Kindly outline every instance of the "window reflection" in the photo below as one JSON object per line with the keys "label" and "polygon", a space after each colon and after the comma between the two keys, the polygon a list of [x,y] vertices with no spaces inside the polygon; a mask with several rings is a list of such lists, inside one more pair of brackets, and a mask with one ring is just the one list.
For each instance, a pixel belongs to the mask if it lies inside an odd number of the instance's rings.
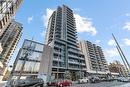
{"label": "window reflection", "polygon": [[[23,45],[23,46],[19,52],[17,58],[18,56],[18,60],[16,64],[15,71],[18,71],[18,73],[21,69],[24,62],[25,62],[25,63],[24,67],[23,72],[31,73],[35,73],[39,71],[41,56],[42,58],[43,45],[39,43],[33,41],[27,40],[26,39]],[[27,54],[28,52],[28,54],[27,58],[25,58]]]}
{"label": "window reflection", "polygon": [[[41,52],[37,52],[31,51],[33,52],[29,52],[28,59],[40,61],[41,59],[42,53]],[[22,49],[20,56],[20,58],[24,58],[26,54],[26,52],[27,50]]]}
{"label": "window reflection", "polygon": [[38,72],[40,64],[39,62],[32,62],[28,61],[25,63],[24,70],[22,71],[29,72]]}
{"label": "window reflection", "polygon": [[15,70],[16,71],[20,71],[23,63],[23,61],[19,60],[17,63]]}
{"label": "window reflection", "polygon": [[39,43],[29,41],[25,41],[24,46],[23,44],[23,48],[28,49],[26,48],[31,48],[31,50],[42,51],[43,51],[43,45],[41,44],[37,44]]}

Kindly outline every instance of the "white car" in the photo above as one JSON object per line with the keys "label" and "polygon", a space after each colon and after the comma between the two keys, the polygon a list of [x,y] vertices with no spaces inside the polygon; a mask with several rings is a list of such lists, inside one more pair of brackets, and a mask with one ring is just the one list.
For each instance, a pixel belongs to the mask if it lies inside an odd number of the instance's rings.
{"label": "white car", "polygon": [[89,81],[90,80],[86,77],[83,78],[78,80],[79,83],[88,83]]}

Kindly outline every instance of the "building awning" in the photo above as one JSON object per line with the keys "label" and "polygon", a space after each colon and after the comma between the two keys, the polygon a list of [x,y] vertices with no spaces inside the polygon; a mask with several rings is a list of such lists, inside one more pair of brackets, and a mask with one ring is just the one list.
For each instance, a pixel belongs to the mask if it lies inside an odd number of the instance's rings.
{"label": "building awning", "polygon": [[108,72],[96,71],[87,71],[88,73],[95,74],[108,74]]}
{"label": "building awning", "polygon": [[119,73],[110,73],[113,75],[119,75]]}

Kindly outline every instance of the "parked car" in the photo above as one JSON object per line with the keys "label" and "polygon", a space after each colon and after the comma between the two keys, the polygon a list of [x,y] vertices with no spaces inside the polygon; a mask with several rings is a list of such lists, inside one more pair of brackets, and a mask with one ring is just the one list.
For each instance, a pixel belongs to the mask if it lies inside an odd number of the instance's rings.
{"label": "parked car", "polygon": [[129,82],[130,80],[127,78],[123,77],[119,77],[118,76],[117,81],[124,82]]}
{"label": "parked car", "polygon": [[78,83],[88,83],[89,81],[90,80],[86,77],[83,78],[78,80]]}
{"label": "parked car", "polygon": [[36,84],[44,84],[44,81],[42,79],[38,78],[34,79],[30,78],[31,79],[23,79],[17,80],[14,82],[14,86],[17,87],[27,87],[32,86]]}
{"label": "parked car", "polygon": [[99,77],[92,77],[89,79],[91,83],[101,82],[99,81],[101,81]]}
{"label": "parked car", "polygon": [[112,77],[108,77],[106,78],[105,79],[105,80],[100,79],[103,81],[110,81],[108,82],[113,81],[116,79]]}
{"label": "parked car", "polygon": [[58,81],[59,80],[52,80],[48,82],[47,81],[47,86],[56,86],[56,85]]}
{"label": "parked car", "polygon": [[99,79],[102,81],[106,81],[108,79],[104,78]]}
{"label": "parked car", "polygon": [[60,87],[67,86],[71,86],[72,85],[72,81],[68,80],[64,80],[58,79],[60,80],[53,80],[47,83],[48,86],[55,86]]}

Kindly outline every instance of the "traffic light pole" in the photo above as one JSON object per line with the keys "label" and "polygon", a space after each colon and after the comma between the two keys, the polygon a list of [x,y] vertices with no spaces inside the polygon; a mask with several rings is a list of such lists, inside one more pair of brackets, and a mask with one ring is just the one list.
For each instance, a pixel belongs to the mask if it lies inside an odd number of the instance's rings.
{"label": "traffic light pole", "polygon": [[[128,66],[128,70],[130,70],[130,65],[125,56],[122,50],[115,37],[114,34],[112,34],[113,38],[115,41],[117,45],[119,52],[120,50],[120,55],[122,55],[122,60],[125,61],[127,66]],[[124,65],[125,65],[125,64],[124,63]],[[127,67],[126,66],[126,68],[127,68]]]}

